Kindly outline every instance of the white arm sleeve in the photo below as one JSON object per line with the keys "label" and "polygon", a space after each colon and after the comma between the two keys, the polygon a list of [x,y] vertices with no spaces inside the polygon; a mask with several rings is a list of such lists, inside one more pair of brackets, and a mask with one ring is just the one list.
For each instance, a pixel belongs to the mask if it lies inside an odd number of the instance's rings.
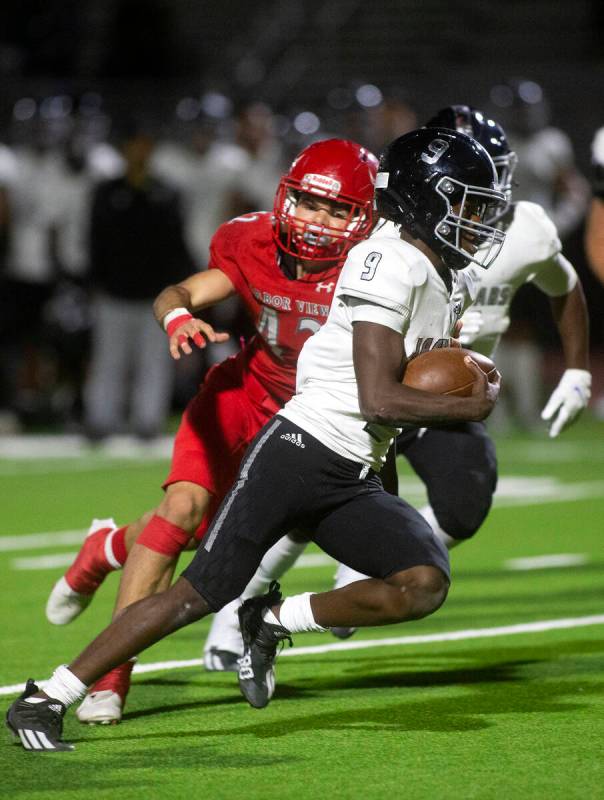
{"label": "white arm sleeve", "polygon": [[374,322],[389,328],[402,335],[406,332],[407,325],[406,316],[383,306],[367,302],[358,298],[345,296],[341,298],[351,309],[351,315],[353,323],[360,321]]}
{"label": "white arm sleeve", "polygon": [[550,297],[557,297],[565,295],[572,291],[578,282],[578,276],[573,266],[561,253],[558,253],[541,264],[531,280],[540,290]]}

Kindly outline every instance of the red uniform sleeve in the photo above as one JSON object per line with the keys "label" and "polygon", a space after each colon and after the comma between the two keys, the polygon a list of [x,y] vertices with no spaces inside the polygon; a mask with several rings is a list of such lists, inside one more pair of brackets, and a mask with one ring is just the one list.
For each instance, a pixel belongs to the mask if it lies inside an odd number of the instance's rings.
{"label": "red uniform sleeve", "polygon": [[249,214],[243,217],[234,219],[221,225],[212,238],[210,245],[210,256],[208,268],[220,269],[231,281],[239,294],[243,294],[248,287],[248,281],[245,276],[242,266],[243,260],[239,254],[242,244],[242,240],[248,232],[247,227],[257,219],[258,215]]}

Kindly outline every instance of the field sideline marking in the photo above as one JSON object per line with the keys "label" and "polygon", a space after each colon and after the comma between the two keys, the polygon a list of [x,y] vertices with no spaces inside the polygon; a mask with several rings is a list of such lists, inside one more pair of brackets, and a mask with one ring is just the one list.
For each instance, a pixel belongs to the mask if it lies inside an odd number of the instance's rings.
{"label": "field sideline marking", "polygon": [[[398,646],[487,638],[568,629],[604,624],[604,614],[572,618],[564,618],[488,628],[462,630],[430,634],[369,640],[361,640],[303,647],[295,647],[281,652],[280,658],[366,649],[377,647]],[[177,660],[135,665],[133,672],[138,674],[201,666],[204,659],[191,659],[189,660]],[[25,684],[17,684],[0,687],[0,695],[11,695],[23,691]],[[37,685],[42,689],[48,681],[36,681]]]}

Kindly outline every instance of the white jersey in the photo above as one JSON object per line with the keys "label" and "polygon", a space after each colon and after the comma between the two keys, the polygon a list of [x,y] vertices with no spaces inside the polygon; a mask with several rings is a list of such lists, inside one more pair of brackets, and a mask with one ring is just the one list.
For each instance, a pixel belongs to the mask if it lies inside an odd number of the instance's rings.
{"label": "white jersey", "polygon": [[561,254],[561,245],[555,226],[541,207],[534,203],[522,201],[515,204],[513,221],[506,231],[506,239],[494,263],[487,270],[471,265],[463,270],[473,281],[475,289],[475,298],[470,312],[480,309],[482,315],[481,326],[473,339],[464,338],[464,345],[491,357],[501,337],[509,326],[509,310],[514,295],[523,284],[531,281],[548,296],[560,296],[566,294],[574,288],[578,278],[572,266]]}
{"label": "white jersey", "polygon": [[[461,300],[454,300],[443,280],[426,256],[409,243],[402,241],[398,230],[392,223],[383,222],[369,238],[352,248],[340,274],[329,315],[323,327],[305,343],[298,360],[296,393],[280,413],[315,437],[339,455],[379,470],[394,437],[400,432],[400,428],[368,424],[361,414],[352,351],[353,321],[371,321],[388,327],[403,335],[406,355],[449,344],[453,328],[462,311]],[[465,286],[466,278],[451,272],[454,290],[460,280]]]}

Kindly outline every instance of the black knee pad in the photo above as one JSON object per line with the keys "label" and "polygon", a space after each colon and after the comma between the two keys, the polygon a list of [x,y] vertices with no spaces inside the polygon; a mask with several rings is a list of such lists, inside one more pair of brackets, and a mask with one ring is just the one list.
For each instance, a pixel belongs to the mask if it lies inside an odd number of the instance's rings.
{"label": "black knee pad", "polygon": [[497,482],[497,464],[495,447],[482,423],[466,423],[455,427],[428,429],[424,435],[416,439],[402,451],[426,486],[431,507],[442,530],[454,539],[461,540],[471,538],[481,526],[490,509]]}
{"label": "black knee pad", "polygon": [[464,480],[456,485],[441,486],[438,495],[431,496],[431,504],[437,520],[443,531],[456,540],[463,540],[471,538],[478,530],[484,521],[491,507],[496,484],[496,470],[471,470],[464,475]]}

